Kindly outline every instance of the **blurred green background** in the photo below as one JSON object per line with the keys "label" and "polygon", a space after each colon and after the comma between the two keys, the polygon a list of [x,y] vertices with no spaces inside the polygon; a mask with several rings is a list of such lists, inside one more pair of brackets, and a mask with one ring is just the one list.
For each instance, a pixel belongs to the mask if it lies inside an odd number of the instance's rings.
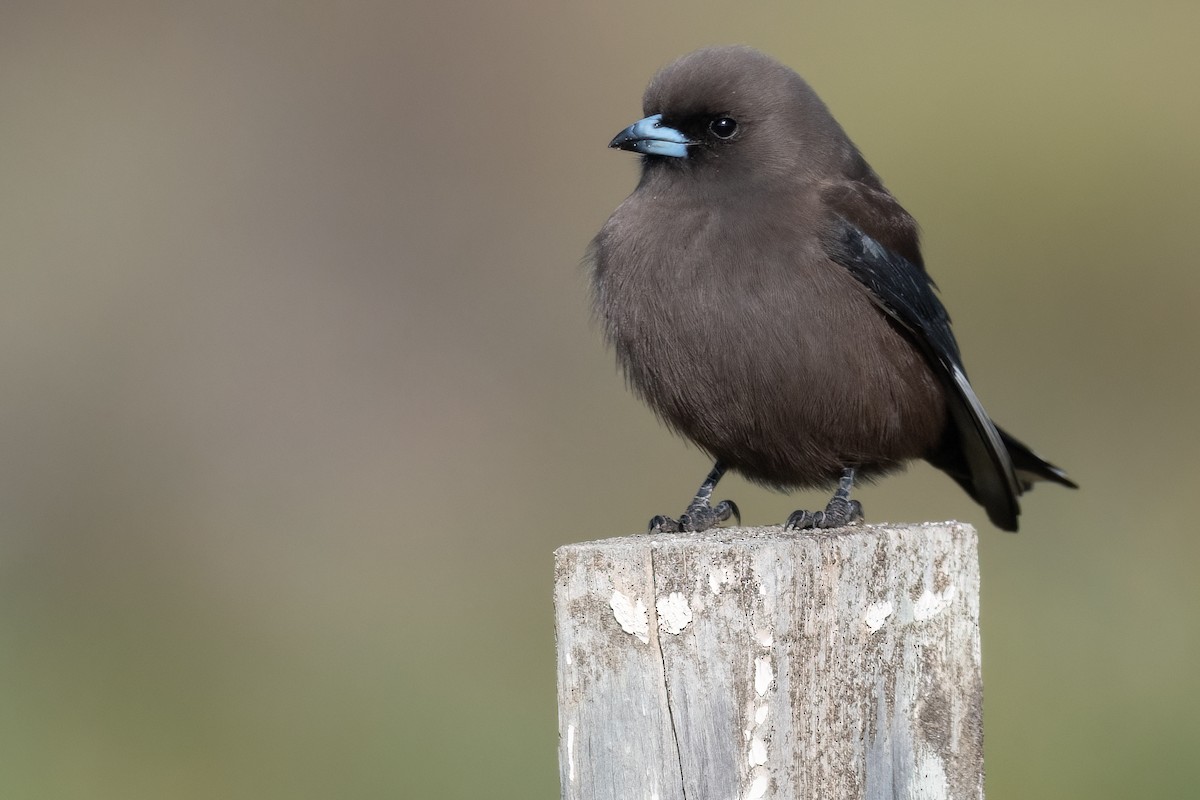
{"label": "blurred green background", "polygon": [[[604,148],[611,135],[640,116],[641,89],[658,66],[703,43],[742,42],[763,48],[804,73],[925,230],[927,260],[951,311],[978,391],[997,420],[1072,473],[1083,492],[1043,488],[1027,498],[1020,536],[1001,535],[953,483],[924,465],[859,493],[873,521],[968,520],[981,529],[989,798],[1192,797],[1200,735],[1200,539],[1193,502],[1200,488],[1197,349],[1200,80],[1196,3],[716,3],[60,2],[6,0],[0,21],[0,795],[16,798],[557,798],[551,551],[562,543],[639,531],[653,513],[679,511],[709,466],[702,455],[670,436],[626,390],[590,321],[581,258],[588,240],[636,181],[636,159]],[[773,495],[731,478],[721,487],[757,525],[824,498]]]}

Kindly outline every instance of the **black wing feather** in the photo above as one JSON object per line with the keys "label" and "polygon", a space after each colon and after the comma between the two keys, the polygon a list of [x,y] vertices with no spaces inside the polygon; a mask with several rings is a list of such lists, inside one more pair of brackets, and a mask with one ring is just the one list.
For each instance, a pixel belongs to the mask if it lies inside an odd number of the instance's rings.
{"label": "black wing feather", "polygon": [[1020,488],[1011,458],[1000,432],[989,418],[968,382],[947,312],[935,293],[932,281],[922,268],[881,244],[850,222],[839,216],[835,220],[827,246],[830,257],[866,286],[875,302],[906,331],[925,356],[947,388],[948,405],[958,434],[969,475],[954,475],[984,508],[995,525],[1005,530],[1016,531]]}

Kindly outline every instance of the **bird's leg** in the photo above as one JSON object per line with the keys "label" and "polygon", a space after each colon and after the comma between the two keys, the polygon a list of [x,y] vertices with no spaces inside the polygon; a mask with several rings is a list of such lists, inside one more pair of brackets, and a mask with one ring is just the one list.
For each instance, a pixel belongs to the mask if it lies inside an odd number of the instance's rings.
{"label": "bird's leg", "polygon": [[725,499],[714,506],[710,504],[712,494],[718,482],[726,470],[725,465],[717,461],[683,514],[676,520],[663,515],[658,515],[652,518],[649,524],[650,533],[665,532],[697,532],[706,530],[733,517],[740,525],[741,519],[737,506],[731,501]]}
{"label": "bird's leg", "polygon": [[862,505],[856,500],[849,500],[849,494],[855,477],[855,468],[849,467],[844,469],[837,490],[823,511],[812,512],[799,510],[792,513],[785,524],[785,530],[794,530],[841,527],[862,521],[864,517]]}

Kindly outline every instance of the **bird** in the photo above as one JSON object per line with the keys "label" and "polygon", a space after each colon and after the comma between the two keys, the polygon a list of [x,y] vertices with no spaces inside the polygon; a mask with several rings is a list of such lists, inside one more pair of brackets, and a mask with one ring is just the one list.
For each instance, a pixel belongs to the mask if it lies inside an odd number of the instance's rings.
{"label": "bird", "polygon": [[742,515],[733,501],[711,502],[715,487],[727,470],[780,491],[831,489],[834,495],[821,511],[797,510],[784,523],[787,530],[835,528],[862,522],[862,504],[849,496],[856,481],[873,481],[921,458],[948,475],[981,506],[998,529],[1017,531],[1020,495],[1042,480],[1077,489],[1066,473],[993,424],[972,388],[947,314],[922,259],[917,223],[893,196],[810,85],[796,71],[754,48],[737,45],[709,47],[687,54],[657,72],[643,94],[643,118],[622,130],[608,146],[641,155],[640,177],[635,189],[615,210],[588,247],[593,312],[632,389],[671,430],[692,442],[713,459],[713,467],[681,515],[652,517],[650,532],[703,531]]}

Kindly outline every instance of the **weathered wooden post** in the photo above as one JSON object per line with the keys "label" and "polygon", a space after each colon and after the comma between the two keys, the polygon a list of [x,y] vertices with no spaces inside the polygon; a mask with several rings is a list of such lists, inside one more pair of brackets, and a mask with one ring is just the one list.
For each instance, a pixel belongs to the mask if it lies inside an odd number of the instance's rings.
{"label": "weathered wooden post", "polygon": [[698,534],[643,535],[564,546],[555,553],[561,784],[563,800],[830,800],[902,798],[983,798],[978,548],[974,528],[956,523],[897,526],[865,526],[820,533],[784,533],[780,528],[726,529]]}

